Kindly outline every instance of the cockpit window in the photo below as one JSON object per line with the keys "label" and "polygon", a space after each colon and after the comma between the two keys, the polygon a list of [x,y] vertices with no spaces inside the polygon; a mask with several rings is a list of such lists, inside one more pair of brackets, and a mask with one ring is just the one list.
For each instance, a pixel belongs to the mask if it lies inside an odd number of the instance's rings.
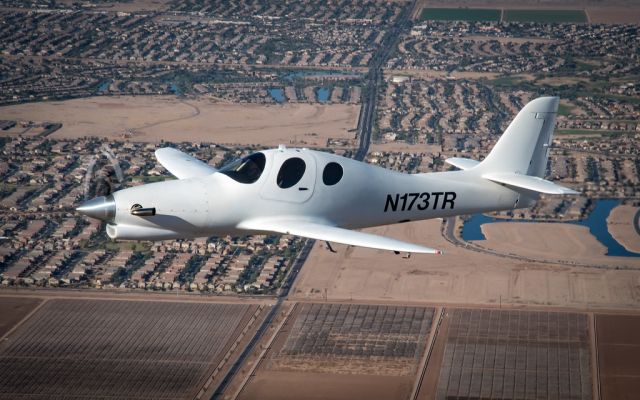
{"label": "cockpit window", "polygon": [[277,185],[281,188],[286,189],[291,187],[295,185],[300,181],[304,174],[306,168],[306,164],[302,159],[297,157],[293,157],[286,160],[282,165],[278,173],[277,178]]}
{"label": "cockpit window", "polygon": [[232,162],[224,166],[218,171],[241,183],[248,184],[256,182],[260,177],[265,168],[266,159],[263,153],[258,152]]}

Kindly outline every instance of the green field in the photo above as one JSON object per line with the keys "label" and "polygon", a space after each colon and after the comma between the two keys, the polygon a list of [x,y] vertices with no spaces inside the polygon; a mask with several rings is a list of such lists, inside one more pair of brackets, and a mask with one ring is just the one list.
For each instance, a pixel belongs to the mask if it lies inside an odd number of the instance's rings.
{"label": "green field", "polygon": [[568,116],[568,115],[572,114],[572,111],[576,108],[571,106],[563,104],[559,104],[558,111],[558,115]]}
{"label": "green field", "polygon": [[464,21],[500,21],[501,15],[501,10],[497,9],[465,8],[425,8],[422,13],[422,20],[436,20],[453,21],[457,20]]}
{"label": "green field", "polygon": [[497,86],[503,86],[501,87],[510,86],[517,86],[522,85],[523,81],[522,77],[515,75],[505,75],[489,80],[490,84]]}
{"label": "green field", "polygon": [[556,23],[587,23],[587,18],[586,13],[582,10],[542,10],[520,9],[514,10],[505,9],[503,19],[504,21],[525,22]]}

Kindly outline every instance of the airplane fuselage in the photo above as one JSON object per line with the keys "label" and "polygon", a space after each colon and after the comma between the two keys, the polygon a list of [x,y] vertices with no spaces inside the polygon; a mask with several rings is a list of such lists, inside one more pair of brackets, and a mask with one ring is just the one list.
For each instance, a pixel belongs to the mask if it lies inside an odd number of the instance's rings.
{"label": "airplane fuselage", "polygon": [[[504,186],[456,171],[424,174],[404,174],[327,153],[304,149],[263,150],[266,161],[263,171],[258,180],[252,183],[239,182],[220,172],[204,177],[165,181],[121,190],[113,194],[117,206],[114,220],[106,230],[112,238],[135,239],[153,237],[159,239],[252,233],[238,227],[238,223],[256,218],[286,218],[297,217],[346,228],[359,228],[481,212],[512,209],[519,205],[526,206],[531,203],[519,198],[523,195]],[[291,158],[301,158],[305,164],[304,175],[292,186],[283,189],[277,185],[277,174],[283,162]],[[323,174],[329,163],[337,163],[343,172],[339,180],[329,185],[325,184]],[[143,217],[130,214],[133,204],[156,208],[155,216]]]}

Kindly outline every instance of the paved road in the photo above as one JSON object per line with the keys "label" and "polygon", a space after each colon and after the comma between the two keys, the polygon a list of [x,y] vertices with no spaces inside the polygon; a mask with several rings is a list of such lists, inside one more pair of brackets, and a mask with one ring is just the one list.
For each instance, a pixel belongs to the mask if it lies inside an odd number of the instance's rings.
{"label": "paved road", "polygon": [[391,28],[387,30],[381,42],[381,46],[372,58],[369,71],[365,78],[362,103],[357,127],[359,139],[359,146],[354,158],[361,161],[365,158],[368,151],[372,133],[375,122],[377,99],[380,86],[384,78],[382,69],[392,53],[397,47],[398,42],[403,32],[411,27],[411,22],[410,18],[417,4],[414,1],[411,6],[405,7],[395,23]]}

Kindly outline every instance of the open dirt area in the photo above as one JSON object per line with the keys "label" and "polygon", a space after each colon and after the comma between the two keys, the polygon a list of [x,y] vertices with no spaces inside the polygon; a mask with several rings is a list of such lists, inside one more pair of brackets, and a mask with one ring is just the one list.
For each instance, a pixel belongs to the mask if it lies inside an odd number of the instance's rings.
{"label": "open dirt area", "polygon": [[607,220],[608,228],[613,238],[630,251],[640,253],[640,236],[634,226],[634,216],[640,211],[640,207],[635,207],[628,205],[621,205],[614,208],[611,212]]}
{"label": "open dirt area", "polygon": [[[110,1],[98,2],[93,9],[102,11],[125,12],[157,11],[166,10],[171,0],[123,0],[121,1]],[[77,2],[77,0],[59,0],[59,2],[66,5],[70,5]]]}
{"label": "open dirt area", "polygon": [[95,136],[121,139],[126,137],[132,140],[145,142],[174,141],[210,142],[224,144],[259,144],[265,146],[276,146],[280,144],[314,147],[325,147],[329,138],[342,139],[353,139],[356,132],[347,132],[356,128],[359,106],[351,105],[292,104],[280,105],[234,104],[202,100],[182,100],[172,96],[118,96],[114,97],[96,97],[63,101],[31,103],[0,107],[0,119],[15,120],[58,122],[63,124],[62,128],[52,134],[52,138],[77,138],[87,136]]}
{"label": "open dirt area", "polygon": [[244,400],[254,399],[265,400],[272,400],[325,399],[338,400],[398,399],[407,398],[410,392],[412,380],[405,377],[385,376],[339,375],[302,372],[291,372],[265,371],[254,377],[250,385],[237,399]]}
{"label": "open dirt area", "polygon": [[440,152],[442,148],[438,145],[422,144],[410,144],[405,142],[399,141],[392,141],[394,142],[380,143],[373,143],[370,145],[369,152],[370,154],[376,152],[400,152],[415,153],[436,154]]}
{"label": "open dirt area", "polygon": [[[457,247],[446,241],[440,234],[441,222],[437,219],[369,229],[365,231],[431,246],[444,251],[444,255],[426,255],[414,254],[408,259],[390,252],[334,245],[335,254],[325,249],[325,243],[316,243],[291,292],[295,299],[323,299],[325,295],[330,300],[362,300],[475,304],[552,305],[583,308],[587,307],[636,308],[640,305],[640,271],[593,268],[519,261]],[[579,229],[571,233],[577,242],[593,240],[588,232]],[[527,225],[528,235],[539,236],[545,234]],[[546,249],[530,247],[528,251],[537,251],[542,255]],[[626,263],[640,264],[640,260],[624,258]],[[565,236],[556,234],[556,241],[567,242]],[[565,257],[571,257],[572,253],[564,252]]]}
{"label": "open dirt area", "polygon": [[467,79],[471,80],[482,79],[494,79],[500,77],[499,73],[488,72],[456,71],[451,72],[428,69],[421,69],[409,70],[405,69],[401,70],[386,69],[384,72],[385,78],[397,75],[414,77],[425,80],[441,79],[447,77],[455,79]]}
{"label": "open dirt area", "polygon": [[[241,333],[261,310],[256,305],[201,303],[190,302],[60,299],[48,300],[0,344],[0,398],[42,398],[42,393],[46,393],[48,398],[95,398],[98,393],[102,398],[171,399],[194,398],[200,389],[219,378],[220,371],[229,367],[227,362],[241,347]],[[6,298],[2,296],[0,303],[4,303]]]}
{"label": "open dirt area", "polygon": [[552,261],[561,260],[579,262],[587,264],[618,265],[640,267],[640,258],[628,257],[614,257],[606,256],[606,247],[590,234],[588,227],[571,224],[500,222],[482,225],[482,231],[488,240],[478,242],[484,247],[527,257]]}
{"label": "open dirt area", "polygon": [[3,336],[40,304],[43,300],[35,298],[11,297],[0,298],[0,338]]}
{"label": "open dirt area", "polygon": [[640,316],[618,315],[604,315],[596,314],[597,343],[599,363],[599,373],[601,385],[601,400],[627,400],[636,399],[640,390],[640,366],[638,362],[640,355]]}
{"label": "open dirt area", "polygon": [[637,24],[640,19],[640,4],[631,2],[628,7],[617,7],[613,6],[609,7],[588,7],[586,8],[590,23],[619,24]]}

